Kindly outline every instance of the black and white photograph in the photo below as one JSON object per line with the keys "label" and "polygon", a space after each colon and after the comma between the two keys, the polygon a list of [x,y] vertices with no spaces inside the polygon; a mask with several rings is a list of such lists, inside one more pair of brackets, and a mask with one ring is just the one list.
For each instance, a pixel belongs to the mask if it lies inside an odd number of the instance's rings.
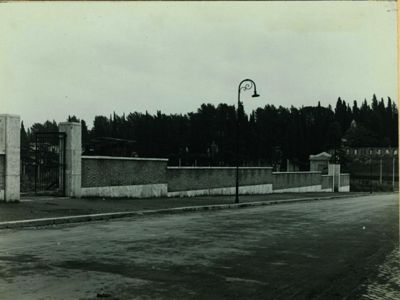
{"label": "black and white photograph", "polygon": [[399,82],[398,45],[398,6],[396,1],[1,1],[0,6],[0,300],[75,300],[274,299],[400,300],[398,109]]}

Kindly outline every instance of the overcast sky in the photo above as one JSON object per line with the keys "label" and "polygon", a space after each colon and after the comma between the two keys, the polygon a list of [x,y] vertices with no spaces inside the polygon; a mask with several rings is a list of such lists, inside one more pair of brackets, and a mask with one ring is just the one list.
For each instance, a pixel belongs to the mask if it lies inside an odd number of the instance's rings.
{"label": "overcast sky", "polygon": [[370,99],[373,93],[397,100],[396,19],[396,2],[324,2],[279,2],[233,3],[187,2],[49,3],[0,3],[0,113],[18,113],[27,125],[47,119],[61,121],[72,114],[85,119],[90,127],[96,114],[109,115],[114,111],[119,114],[135,111],[155,113],[158,109],[166,113],[183,113],[195,111],[203,102],[237,104],[237,84],[247,76],[255,81],[261,97],[253,99],[250,92],[242,93],[242,100],[247,111],[269,104],[288,106],[315,105],[320,101],[322,105],[334,104],[339,96],[348,101]]}

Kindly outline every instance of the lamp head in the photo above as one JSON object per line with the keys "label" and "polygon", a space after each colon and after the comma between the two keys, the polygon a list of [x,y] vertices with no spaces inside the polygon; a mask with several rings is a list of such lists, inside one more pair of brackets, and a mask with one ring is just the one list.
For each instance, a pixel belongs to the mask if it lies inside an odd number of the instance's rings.
{"label": "lamp head", "polygon": [[259,97],[260,96],[255,89],[253,96],[252,94],[253,99],[254,98]]}

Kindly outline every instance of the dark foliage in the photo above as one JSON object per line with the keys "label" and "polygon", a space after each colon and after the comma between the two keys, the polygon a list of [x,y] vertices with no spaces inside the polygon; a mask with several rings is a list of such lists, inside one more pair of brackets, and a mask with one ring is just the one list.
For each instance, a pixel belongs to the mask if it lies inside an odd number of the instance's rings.
{"label": "dark foliage", "polygon": [[[271,165],[282,164],[288,159],[306,167],[309,155],[335,148],[339,148],[344,144],[352,147],[375,146],[398,146],[397,107],[389,97],[385,103],[383,98],[379,101],[374,94],[370,106],[365,99],[360,108],[356,100],[351,106],[342,99],[338,99],[335,108],[323,107],[318,103],[316,107],[286,108],[281,106],[267,105],[252,112],[249,116],[245,114],[242,105],[238,110],[240,142],[239,146],[240,160],[247,165],[267,164]],[[171,165],[233,165],[235,160],[236,114],[235,106],[221,103],[217,106],[210,104],[204,104],[194,113],[165,115],[159,111],[154,115],[147,113],[134,112],[124,115],[96,116],[91,130],[89,130],[84,120],[80,120],[75,116],[69,116],[68,120],[82,123],[83,145],[88,144],[91,139],[110,137],[135,141],[135,152],[141,157],[168,157]],[[47,121],[43,124],[36,123],[26,132],[22,126],[22,138],[24,144],[32,140],[32,133],[39,131],[53,131],[57,129],[57,123]]]}

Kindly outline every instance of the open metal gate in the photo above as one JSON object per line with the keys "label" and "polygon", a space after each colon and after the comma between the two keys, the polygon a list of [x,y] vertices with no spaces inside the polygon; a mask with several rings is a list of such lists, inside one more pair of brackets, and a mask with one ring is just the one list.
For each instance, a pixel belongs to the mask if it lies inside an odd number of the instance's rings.
{"label": "open metal gate", "polygon": [[64,196],[65,192],[65,142],[66,134],[62,132],[39,132],[34,134],[34,142],[31,142],[28,151],[22,156],[21,173],[21,193],[33,193],[37,195],[53,195]]}

